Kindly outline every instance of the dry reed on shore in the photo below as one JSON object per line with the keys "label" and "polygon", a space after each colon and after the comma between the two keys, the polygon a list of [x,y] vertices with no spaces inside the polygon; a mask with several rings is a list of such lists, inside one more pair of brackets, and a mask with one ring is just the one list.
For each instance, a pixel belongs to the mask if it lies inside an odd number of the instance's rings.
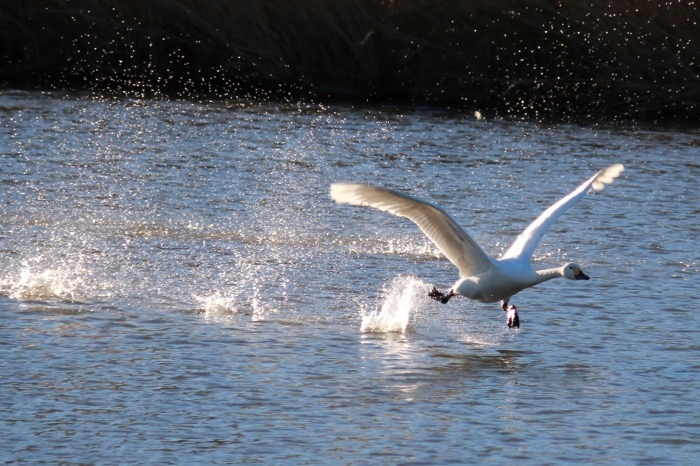
{"label": "dry reed on shore", "polygon": [[184,97],[203,94],[220,97],[242,96],[260,98],[283,96],[437,105],[463,109],[477,109],[506,116],[592,118],[602,117],[699,118],[700,112],[700,8],[695,2],[630,0],[613,2],[598,0],[564,2],[547,0],[226,0],[19,0],[0,3],[0,16],[5,27],[0,32],[0,85],[13,86],[73,87],[140,95],[164,93]]}

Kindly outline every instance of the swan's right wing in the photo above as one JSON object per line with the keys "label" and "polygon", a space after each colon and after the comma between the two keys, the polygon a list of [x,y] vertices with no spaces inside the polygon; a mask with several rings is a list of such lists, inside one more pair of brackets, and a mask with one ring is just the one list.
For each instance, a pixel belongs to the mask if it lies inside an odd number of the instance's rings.
{"label": "swan's right wing", "polygon": [[333,201],[343,204],[372,207],[401,217],[405,217],[413,221],[450,261],[458,267],[462,277],[472,276],[488,270],[492,263],[489,257],[470,236],[459,227],[443,210],[435,206],[391,190],[372,186],[357,184],[339,184],[331,184],[330,194]]}

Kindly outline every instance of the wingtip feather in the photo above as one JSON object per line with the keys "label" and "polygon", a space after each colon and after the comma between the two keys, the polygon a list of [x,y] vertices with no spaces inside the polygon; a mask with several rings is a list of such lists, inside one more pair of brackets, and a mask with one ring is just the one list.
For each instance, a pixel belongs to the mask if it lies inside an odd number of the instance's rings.
{"label": "wingtip feather", "polygon": [[350,188],[354,185],[343,183],[333,183],[330,187],[330,196],[332,200],[338,203],[347,203],[351,193],[352,193],[352,189]]}
{"label": "wingtip feather", "polygon": [[624,166],[621,164],[614,164],[600,171],[595,178],[591,186],[593,190],[598,191],[603,190],[606,184],[611,184],[624,170]]}
{"label": "wingtip feather", "polygon": [[365,188],[370,188],[372,187],[360,184],[346,183],[333,183],[330,187],[330,198],[337,203],[361,206],[367,206],[368,204],[363,198],[361,191]]}

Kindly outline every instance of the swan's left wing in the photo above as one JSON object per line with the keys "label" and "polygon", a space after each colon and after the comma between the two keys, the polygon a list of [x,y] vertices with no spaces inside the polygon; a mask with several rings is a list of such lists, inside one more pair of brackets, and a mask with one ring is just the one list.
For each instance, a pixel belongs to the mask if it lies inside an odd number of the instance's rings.
{"label": "swan's left wing", "polygon": [[543,236],[553,223],[566,211],[576,203],[588,192],[592,189],[596,191],[602,190],[606,184],[612,183],[615,178],[617,178],[624,169],[623,165],[616,164],[601,170],[571,193],[550,207],[528,226],[516,240],[509,250],[500,259],[521,258],[526,257],[530,259]]}
{"label": "swan's left wing", "polygon": [[486,271],[492,264],[491,259],[470,236],[459,227],[443,210],[436,206],[385,188],[358,184],[346,184],[338,183],[331,185],[330,195],[333,200],[339,203],[360,206],[368,206],[412,220],[452,263],[458,267],[462,277],[471,276]]}

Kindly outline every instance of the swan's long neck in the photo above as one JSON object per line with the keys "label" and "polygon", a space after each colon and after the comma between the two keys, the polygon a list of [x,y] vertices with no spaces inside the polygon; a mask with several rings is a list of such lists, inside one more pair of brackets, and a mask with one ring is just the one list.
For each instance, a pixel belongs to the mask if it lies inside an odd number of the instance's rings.
{"label": "swan's long neck", "polygon": [[551,268],[549,269],[544,269],[535,271],[537,276],[536,283],[540,283],[556,278],[563,277],[561,268]]}

